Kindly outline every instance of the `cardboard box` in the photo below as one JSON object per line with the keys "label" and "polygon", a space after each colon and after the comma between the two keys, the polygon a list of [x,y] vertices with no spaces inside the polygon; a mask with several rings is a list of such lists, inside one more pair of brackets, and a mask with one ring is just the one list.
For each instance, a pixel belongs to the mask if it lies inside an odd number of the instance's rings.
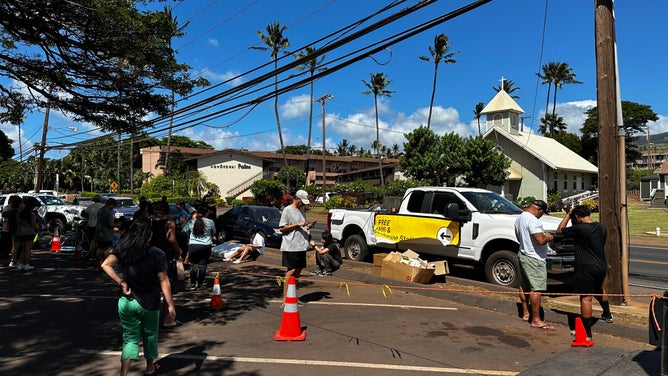
{"label": "cardboard box", "polygon": [[434,274],[441,275],[448,273],[447,261],[430,262],[425,265],[417,266],[418,262],[416,261],[419,255],[410,249],[402,253],[393,252],[389,254],[383,259],[380,275],[384,277],[407,282],[419,283],[424,284],[429,283]]}
{"label": "cardboard box", "polygon": [[373,267],[372,274],[378,276],[382,275],[381,274],[382,265],[383,259],[389,254],[385,253],[375,253],[373,256]]}

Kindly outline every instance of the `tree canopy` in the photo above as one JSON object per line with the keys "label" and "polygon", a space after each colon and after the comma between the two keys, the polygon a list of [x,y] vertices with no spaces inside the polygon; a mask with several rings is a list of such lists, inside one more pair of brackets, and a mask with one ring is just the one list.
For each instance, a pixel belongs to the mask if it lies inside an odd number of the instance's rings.
{"label": "tree canopy", "polygon": [[495,150],[495,146],[492,142],[481,137],[470,137],[466,139],[454,133],[445,134],[441,137],[425,127],[420,127],[406,135],[407,141],[404,145],[405,154],[400,160],[400,168],[408,176],[415,179],[426,181],[430,184],[439,186],[443,185],[454,186],[459,184],[463,181],[467,186],[480,187],[502,184],[506,177],[506,170],[510,165],[510,160]]}
{"label": "tree canopy", "polygon": [[48,106],[59,110],[75,121],[89,122],[106,131],[134,131],[149,125],[148,113],[168,114],[172,91],[178,94],[189,93],[195,86],[208,85],[205,79],[192,79],[188,72],[189,66],[177,62],[171,44],[172,39],[183,35],[182,28],[167,7],[158,11],[141,11],[135,7],[137,2],[122,0],[88,1],[83,3],[61,0],[48,1],[8,0],[0,3],[0,74],[20,87],[0,84],[0,118],[13,124],[21,124],[25,111]]}
{"label": "tree canopy", "polygon": [[[625,143],[626,161],[633,161],[639,158],[640,154],[638,148],[634,143],[630,142],[638,133],[643,134],[646,132],[649,122],[658,120],[658,116],[651,108],[651,106],[628,101],[622,101],[622,120],[627,142]],[[597,106],[586,112],[587,117],[581,129],[582,135],[582,155],[594,164],[598,164],[598,117]]]}

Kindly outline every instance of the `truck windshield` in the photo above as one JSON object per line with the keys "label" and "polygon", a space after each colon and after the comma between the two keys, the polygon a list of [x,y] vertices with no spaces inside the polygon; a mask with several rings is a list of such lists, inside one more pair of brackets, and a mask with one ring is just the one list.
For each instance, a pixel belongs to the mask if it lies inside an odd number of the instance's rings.
{"label": "truck windshield", "polygon": [[491,192],[462,192],[462,194],[468,201],[474,205],[479,212],[484,213],[513,214],[517,214],[522,212],[522,209],[498,194]]}

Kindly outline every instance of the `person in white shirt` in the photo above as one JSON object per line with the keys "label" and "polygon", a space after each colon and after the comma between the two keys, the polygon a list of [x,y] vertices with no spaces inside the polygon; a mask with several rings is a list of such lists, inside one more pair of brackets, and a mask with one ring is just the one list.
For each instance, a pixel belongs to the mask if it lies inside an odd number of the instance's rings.
{"label": "person in white shirt", "polygon": [[241,247],[232,254],[225,258],[224,261],[232,261],[234,258],[239,257],[233,261],[234,264],[238,264],[245,261],[249,261],[254,260],[264,253],[265,247],[265,240],[263,235],[259,232],[257,228],[253,228],[250,232],[251,243],[245,245]]}

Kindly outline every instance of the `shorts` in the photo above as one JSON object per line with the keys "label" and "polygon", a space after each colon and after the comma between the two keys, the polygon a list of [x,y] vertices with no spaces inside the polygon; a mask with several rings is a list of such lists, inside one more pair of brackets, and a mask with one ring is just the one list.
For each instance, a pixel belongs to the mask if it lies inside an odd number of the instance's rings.
{"label": "shorts", "polygon": [[537,292],[538,291],[547,291],[547,273],[546,264],[544,261],[531,257],[527,256],[521,252],[518,252],[518,256],[522,279],[521,287],[525,290]]}
{"label": "shorts", "polygon": [[282,254],[282,265],[289,270],[298,269],[302,269],[306,267],[306,251],[289,252],[283,251]]}
{"label": "shorts", "polygon": [[576,265],[573,281],[573,286],[574,292],[581,295],[600,294],[603,290],[603,282],[606,276],[606,271],[595,265],[587,264],[583,265]]}
{"label": "shorts", "polygon": [[261,256],[261,254],[257,249],[253,248],[249,253],[248,259],[249,258],[255,260]]}

